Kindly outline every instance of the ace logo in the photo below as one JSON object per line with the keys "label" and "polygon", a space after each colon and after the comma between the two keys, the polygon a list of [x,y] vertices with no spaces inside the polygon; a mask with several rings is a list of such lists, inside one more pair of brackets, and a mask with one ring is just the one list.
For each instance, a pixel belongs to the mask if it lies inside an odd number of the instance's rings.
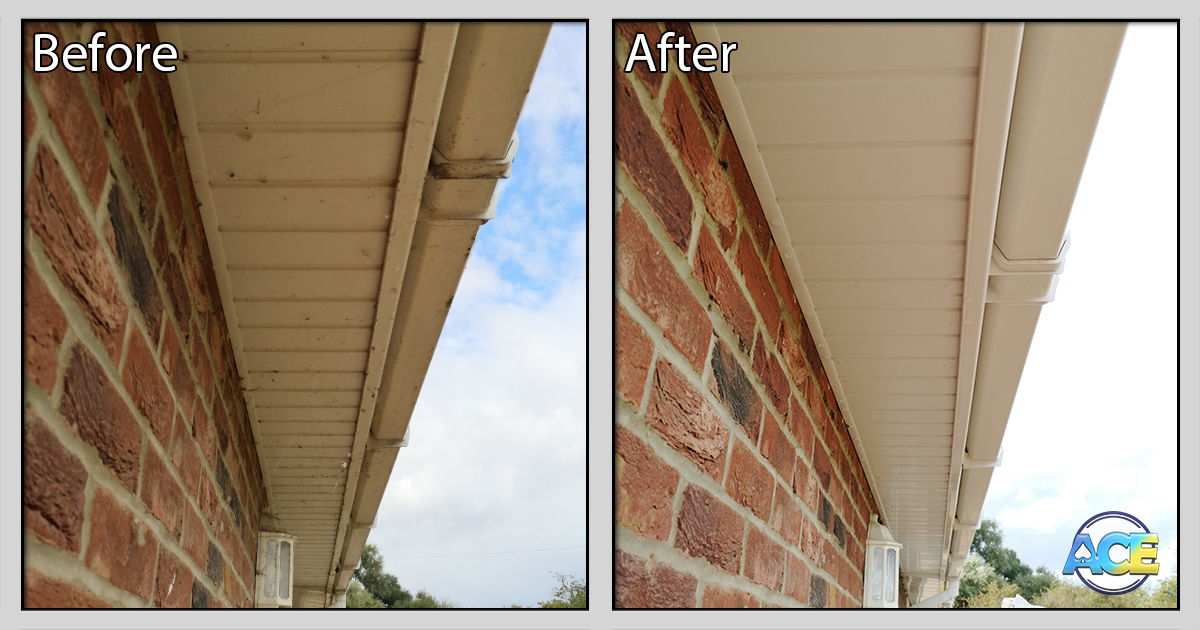
{"label": "ace logo", "polygon": [[1087,586],[1097,592],[1114,595],[1130,592],[1141,586],[1150,576],[1158,574],[1157,553],[1158,535],[1149,531],[1145,524],[1132,515],[1117,511],[1107,511],[1089,518],[1077,531],[1066,560],[1062,573],[1066,575],[1075,574]]}

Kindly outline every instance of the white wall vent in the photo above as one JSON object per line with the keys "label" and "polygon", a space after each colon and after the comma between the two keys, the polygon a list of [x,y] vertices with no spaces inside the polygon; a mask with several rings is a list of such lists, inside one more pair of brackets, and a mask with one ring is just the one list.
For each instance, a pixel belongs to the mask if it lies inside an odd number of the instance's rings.
{"label": "white wall vent", "polygon": [[293,564],[295,537],[287,534],[275,532],[261,532],[259,537],[257,574],[256,579],[256,607],[263,608],[291,607],[293,599]]}
{"label": "white wall vent", "polygon": [[877,515],[872,515],[872,521],[869,526],[866,553],[866,566],[864,584],[864,608],[897,608],[899,597],[899,553],[902,545],[895,540],[886,526],[879,523]]}

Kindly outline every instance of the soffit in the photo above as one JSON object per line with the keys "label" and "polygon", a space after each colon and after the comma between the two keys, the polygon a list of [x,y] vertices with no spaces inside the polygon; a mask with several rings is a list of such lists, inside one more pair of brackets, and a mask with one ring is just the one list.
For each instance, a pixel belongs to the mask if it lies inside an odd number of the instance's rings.
{"label": "soffit", "polygon": [[831,374],[840,382],[841,400],[873,477],[873,485],[894,537],[903,544],[902,565],[906,572],[935,573],[943,568],[955,433],[970,198],[983,25],[971,23],[810,23],[770,24],[734,23],[715,25],[721,40],[743,42],[733,63],[732,85],[745,113],[744,126],[731,121],[742,152],[753,172],[758,162],[757,189],[771,191],[780,215],[771,227],[783,255],[803,273],[792,277],[797,290],[809,293],[815,313],[806,314],[823,332],[824,354],[832,359]]}

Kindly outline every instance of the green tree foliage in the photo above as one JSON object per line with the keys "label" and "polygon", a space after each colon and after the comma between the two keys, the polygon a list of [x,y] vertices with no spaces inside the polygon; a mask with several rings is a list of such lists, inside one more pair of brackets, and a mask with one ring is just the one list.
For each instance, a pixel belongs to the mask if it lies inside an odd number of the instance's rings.
{"label": "green tree foliage", "polygon": [[1020,591],[1020,587],[1014,584],[1009,584],[998,581],[991,581],[980,591],[972,595],[967,600],[965,608],[1001,608],[1001,599],[1016,596]]}
{"label": "green tree foliage", "polygon": [[587,586],[582,580],[566,574],[554,573],[558,585],[554,591],[553,598],[539,603],[539,608],[567,608],[578,609],[587,608]]}
{"label": "green tree foliage", "polygon": [[[347,608],[452,608],[452,603],[437,599],[426,591],[418,591],[415,595],[401,586],[396,576],[384,571],[382,556],[375,545],[369,544],[364,547],[350,587],[347,591]],[[358,593],[355,588],[355,582],[361,586],[362,593]]]}
{"label": "green tree foliage", "polygon": [[994,569],[996,573],[1008,583],[1018,585],[1022,594],[1028,601],[1041,594],[1055,584],[1056,578],[1050,570],[1044,567],[1039,567],[1036,572],[1020,560],[1014,550],[1003,545],[1003,535],[995,519],[984,519],[977,531],[970,550],[978,555]]}

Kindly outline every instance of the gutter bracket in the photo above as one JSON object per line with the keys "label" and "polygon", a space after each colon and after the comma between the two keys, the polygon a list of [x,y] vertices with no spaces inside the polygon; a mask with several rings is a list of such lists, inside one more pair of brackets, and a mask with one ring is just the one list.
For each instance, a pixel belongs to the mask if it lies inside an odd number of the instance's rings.
{"label": "gutter bracket", "polygon": [[512,164],[519,143],[515,132],[504,156],[498,159],[459,159],[453,160],[446,158],[434,145],[429,168],[429,173],[432,178],[442,180],[503,179],[510,177]]}
{"label": "gutter bracket", "polygon": [[989,460],[977,459],[971,456],[970,453],[964,453],[962,464],[962,469],[991,468],[995,468],[1001,466],[1003,459],[1003,447],[1002,447],[995,459]]}
{"label": "gutter bracket", "polygon": [[1053,301],[1058,277],[1064,268],[1065,258],[1071,240],[1067,234],[1056,258],[1050,259],[1009,259],[993,241],[992,254],[986,296],[986,303],[1022,304],[1039,305]]}

